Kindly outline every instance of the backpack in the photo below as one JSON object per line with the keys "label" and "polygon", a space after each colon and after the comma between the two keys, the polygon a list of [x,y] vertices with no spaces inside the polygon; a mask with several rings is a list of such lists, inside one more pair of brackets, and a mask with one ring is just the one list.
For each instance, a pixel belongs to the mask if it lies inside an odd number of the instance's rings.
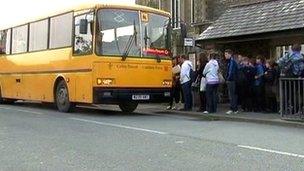
{"label": "backpack", "polygon": [[196,73],[191,67],[190,71],[189,76],[190,74],[190,80],[192,83],[196,81],[197,78]]}
{"label": "backpack", "polygon": [[285,64],[284,69],[283,67],[282,71],[286,76],[293,77],[301,77],[303,75],[304,69],[304,55],[302,54],[301,53],[301,58],[296,60],[293,60],[292,55],[290,55],[288,56],[288,60]]}

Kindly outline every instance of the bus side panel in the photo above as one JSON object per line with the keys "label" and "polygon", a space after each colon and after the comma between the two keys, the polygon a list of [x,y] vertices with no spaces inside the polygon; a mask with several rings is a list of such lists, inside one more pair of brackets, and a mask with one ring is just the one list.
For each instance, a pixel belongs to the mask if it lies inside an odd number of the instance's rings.
{"label": "bus side panel", "polygon": [[4,74],[1,78],[1,89],[2,97],[7,98],[18,99],[21,94],[20,89],[21,83],[17,83],[18,79],[21,79],[21,77],[20,75]]}
{"label": "bus side panel", "polygon": [[53,98],[52,93],[53,95],[52,86],[52,78],[49,76],[51,75],[43,74],[25,74],[23,75],[22,84],[22,95],[21,99],[30,100],[34,100],[48,102],[53,102]]}
{"label": "bus side panel", "polygon": [[92,73],[90,72],[87,72],[83,73],[77,73],[76,80],[76,96],[77,102],[86,103],[91,103],[93,102],[93,98],[92,81]]}

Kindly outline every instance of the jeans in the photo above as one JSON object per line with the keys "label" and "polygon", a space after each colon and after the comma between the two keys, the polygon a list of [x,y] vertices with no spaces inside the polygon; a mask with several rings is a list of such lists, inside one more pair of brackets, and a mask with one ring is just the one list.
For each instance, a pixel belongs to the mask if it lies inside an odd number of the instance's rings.
{"label": "jeans", "polygon": [[191,84],[191,81],[189,81],[187,82],[182,84],[182,89],[184,97],[184,109],[187,110],[191,110],[192,108],[193,103],[192,100]]}
{"label": "jeans", "polygon": [[218,84],[207,84],[206,87],[206,93],[207,107],[207,111],[210,113],[216,113],[217,111],[217,106],[218,98],[217,94]]}
{"label": "jeans", "polygon": [[228,89],[228,91],[230,103],[230,110],[235,111],[239,110],[238,109],[238,98],[236,90],[236,82],[234,81],[230,81],[227,83]]}

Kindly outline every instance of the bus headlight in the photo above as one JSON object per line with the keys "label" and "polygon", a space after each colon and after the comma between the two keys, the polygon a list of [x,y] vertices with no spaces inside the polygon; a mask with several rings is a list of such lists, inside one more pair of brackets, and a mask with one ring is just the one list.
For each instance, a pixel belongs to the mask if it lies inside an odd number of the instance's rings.
{"label": "bus headlight", "polygon": [[113,85],[114,83],[114,79],[110,78],[97,78],[97,85]]}
{"label": "bus headlight", "polygon": [[165,86],[171,86],[172,85],[172,81],[170,80],[163,80],[163,81],[162,85]]}

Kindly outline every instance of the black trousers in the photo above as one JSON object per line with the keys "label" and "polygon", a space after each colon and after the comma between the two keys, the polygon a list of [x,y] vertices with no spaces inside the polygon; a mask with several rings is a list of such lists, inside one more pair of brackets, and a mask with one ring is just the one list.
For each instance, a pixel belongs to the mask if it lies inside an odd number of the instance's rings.
{"label": "black trousers", "polygon": [[254,88],[254,105],[255,103],[254,107],[254,111],[259,112],[264,111],[264,86],[262,85],[255,85]]}
{"label": "black trousers", "polygon": [[173,102],[178,103],[179,103],[181,98],[180,99],[181,95],[181,89],[180,85],[177,85],[173,87],[171,91],[171,100],[169,105],[172,107],[173,106]]}
{"label": "black trousers", "polygon": [[200,92],[199,91],[200,101],[200,106],[199,110],[206,111],[207,110],[206,107],[207,100],[206,99],[206,92],[204,91]]}
{"label": "black trousers", "polygon": [[218,96],[217,94],[218,84],[207,84],[206,87],[206,91],[207,107],[207,111],[210,113],[215,113],[217,112],[217,108]]}

